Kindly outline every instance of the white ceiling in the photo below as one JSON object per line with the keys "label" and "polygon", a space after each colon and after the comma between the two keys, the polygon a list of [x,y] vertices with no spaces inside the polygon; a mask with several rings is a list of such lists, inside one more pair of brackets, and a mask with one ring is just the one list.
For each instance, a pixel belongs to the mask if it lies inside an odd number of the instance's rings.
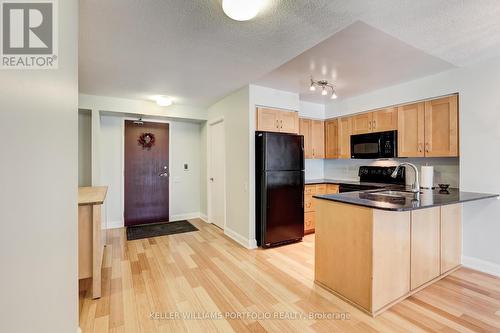
{"label": "white ceiling", "polygon": [[[346,0],[267,0],[267,6],[257,18],[249,22],[234,22],[223,14],[219,0],[190,1],[184,0],[80,0],[80,89],[81,93],[128,98],[145,99],[157,94],[171,95],[180,104],[207,106],[229,93],[251,82],[257,82],[273,70],[338,32],[331,40],[340,40],[341,45],[330,45],[326,48],[334,52],[329,60],[329,73],[336,72],[340,95],[342,88],[347,96],[449,68],[452,64],[458,66],[500,55],[500,2],[496,0]],[[373,65],[366,64],[367,59],[378,63],[375,76]],[[378,58],[362,56],[365,49]],[[377,50],[378,43],[386,45],[388,50]],[[356,35],[356,31],[365,31],[370,37]],[[393,61],[399,53],[396,71]],[[345,36],[351,33],[352,43]],[[351,54],[345,50],[351,44]],[[341,64],[336,56],[343,56]],[[361,49],[352,49],[357,44]],[[276,88],[286,89],[280,84]],[[370,43],[359,42],[368,39]]]}
{"label": "white ceiling", "polygon": [[417,49],[385,33],[359,21],[352,24],[283,65],[267,74],[261,79],[257,80],[256,84],[268,87],[299,93],[302,100],[318,103],[329,103],[330,95],[322,96],[319,89],[314,92],[309,91],[311,75],[315,80],[327,80],[334,84],[338,96],[344,98],[432,74],[453,68],[452,64]]}

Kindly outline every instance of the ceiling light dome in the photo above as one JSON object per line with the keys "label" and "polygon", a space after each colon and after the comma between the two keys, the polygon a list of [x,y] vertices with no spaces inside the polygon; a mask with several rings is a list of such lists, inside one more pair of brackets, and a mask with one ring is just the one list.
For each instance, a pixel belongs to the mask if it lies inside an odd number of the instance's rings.
{"label": "ceiling light dome", "polygon": [[169,106],[173,104],[173,102],[171,98],[167,96],[157,96],[155,99],[157,104],[160,106],[165,107]]}
{"label": "ceiling light dome", "polygon": [[263,0],[222,0],[222,6],[223,10],[227,16],[234,20],[241,21],[245,21],[253,19],[259,12],[262,6]]}

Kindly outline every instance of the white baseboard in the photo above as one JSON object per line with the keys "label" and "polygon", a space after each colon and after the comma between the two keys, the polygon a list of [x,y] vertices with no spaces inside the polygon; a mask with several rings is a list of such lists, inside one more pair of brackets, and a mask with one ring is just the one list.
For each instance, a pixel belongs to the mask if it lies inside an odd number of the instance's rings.
{"label": "white baseboard", "polygon": [[462,258],[462,262],[463,266],[485,273],[493,275],[500,277],[500,265],[491,262],[476,258],[472,257],[464,256]]}
{"label": "white baseboard", "polygon": [[182,214],[172,215],[168,218],[171,222],[175,221],[192,219],[196,218],[200,218],[200,213],[198,212],[194,212],[190,213]]}
{"label": "white baseboard", "polygon": [[124,227],[124,223],[123,220],[119,220],[117,221],[107,221],[106,225],[107,229],[113,229],[120,228]]}
{"label": "white baseboard", "polygon": [[206,214],[200,213],[199,214],[199,218],[205,222],[207,223],[211,223],[208,221],[208,216]]}
{"label": "white baseboard", "polygon": [[226,235],[244,247],[248,249],[253,249],[257,248],[256,242],[257,241],[248,239],[231,229],[226,226],[224,230],[224,234]]}

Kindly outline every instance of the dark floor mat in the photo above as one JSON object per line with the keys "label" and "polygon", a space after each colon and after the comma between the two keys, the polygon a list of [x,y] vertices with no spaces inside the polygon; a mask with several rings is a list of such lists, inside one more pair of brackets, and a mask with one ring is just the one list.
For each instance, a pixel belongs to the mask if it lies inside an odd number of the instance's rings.
{"label": "dark floor mat", "polygon": [[127,240],[134,240],[153,237],[175,234],[183,233],[187,232],[198,231],[198,229],[186,220],[180,221],[160,223],[133,226],[127,227]]}

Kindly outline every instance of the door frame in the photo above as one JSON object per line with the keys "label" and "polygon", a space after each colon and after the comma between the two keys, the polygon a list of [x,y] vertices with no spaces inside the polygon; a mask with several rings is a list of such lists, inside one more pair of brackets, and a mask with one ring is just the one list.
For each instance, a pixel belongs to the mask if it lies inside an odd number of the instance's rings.
{"label": "door frame", "polygon": [[[122,212],[121,216],[122,220],[122,226],[125,227],[125,223],[124,219],[125,209],[125,170],[125,120],[133,121],[137,121],[139,117],[132,117],[128,116],[122,118],[121,127],[122,134],[121,139],[122,140],[121,145],[121,200]],[[172,122],[169,120],[162,120],[142,118],[142,121],[146,122],[168,124],[169,133],[168,136],[169,140],[168,144],[169,166],[169,190],[168,188],[169,196],[169,223],[171,216],[171,198],[172,183],[171,179],[172,174],[171,169],[172,158],[171,141],[172,136],[171,134]]]}
{"label": "door frame", "polygon": [[[222,129],[224,134],[224,138],[226,137],[225,128],[225,124],[224,117],[220,117],[213,120],[207,122],[207,183],[207,216],[208,222],[215,225],[212,218],[212,206],[211,208],[212,200],[212,184],[210,181],[211,176],[212,152],[211,144],[212,134],[212,126],[222,123]],[[225,141],[223,146],[224,150],[224,170],[223,174],[224,180],[223,196],[224,210],[224,217],[223,230],[226,231],[227,219],[227,200],[226,191],[227,181],[226,169],[227,171],[226,162],[226,152]]]}

